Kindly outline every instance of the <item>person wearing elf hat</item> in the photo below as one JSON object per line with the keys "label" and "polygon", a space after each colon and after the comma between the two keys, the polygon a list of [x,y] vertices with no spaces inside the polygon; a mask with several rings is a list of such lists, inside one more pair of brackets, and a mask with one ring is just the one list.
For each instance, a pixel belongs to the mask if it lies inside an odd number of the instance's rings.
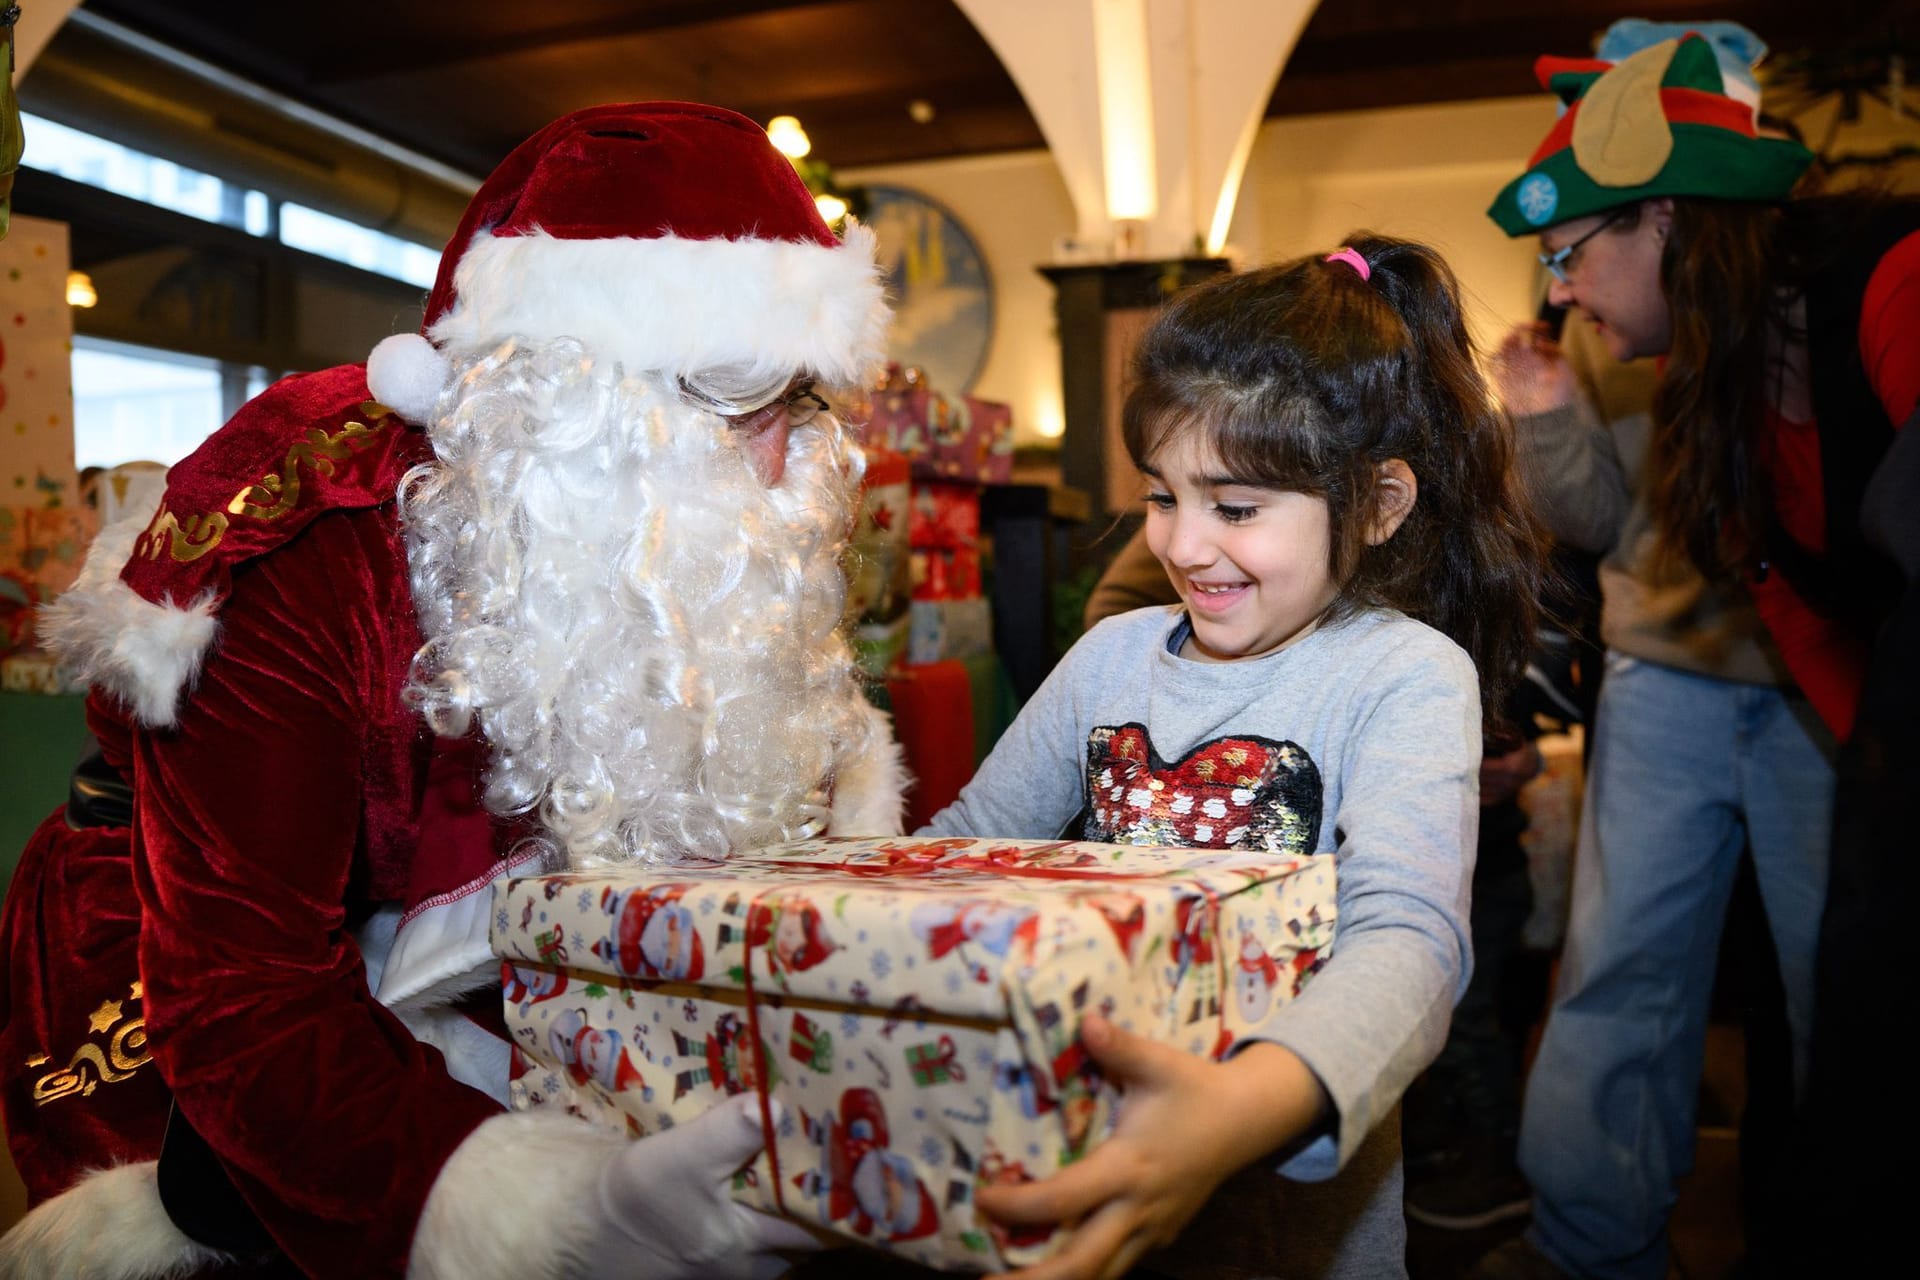
{"label": "person wearing elf hat", "polygon": [[[1920,203],[1864,196],[1813,198],[1797,190],[1814,157],[1802,146],[1759,128],[1751,65],[1765,47],[1732,23],[1696,30],[1635,23],[1611,28],[1596,59],[1542,58],[1537,72],[1564,110],[1521,174],[1501,191],[1489,214],[1509,236],[1538,236],[1551,302],[1576,308],[1616,358],[1657,357],[1663,364],[1650,420],[1604,425],[1584,406],[1568,363],[1539,329],[1522,329],[1499,349],[1495,376],[1518,421],[1520,460],[1561,539],[1602,555],[1603,631],[1611,652],[1601,690],[1568,937],[1556,995],[1525,1097],[1519,1160],[1535,1191],[1530,1232],[1483,1261],[1476,1276],[1660,1277],[1666,1271],[1666,1218],[1694,1150],[1694,1108],[1719,931],[1743,842],[1750,846],[1785,988],[1796,1087],[1814,1079],[1815,962],[1839,749],[1841,833],[1847,831],[1850,759],[1870,770],[1913,759],[1911,730],[1888,711],[1916,706],[1912,674],[1870,654],[1876,630],[1899,616],[1912,636],[1914,553],[1912,521],[1893,509],[1899,465],[1914,476],[1914,408],[1920,397]],[[1765,632],[1748,671],[1735,664],[1738,612],[1751,608]],[[1871,671],[1891,701],[1863,695]]]}
{"label": "person wearing elf hat", "polygon": [[[830,231],[793,168],[752,121],[716,107],[652,102],[590,108],[560,119],[514,150],[477,191],[443,257],[420,335],[386,342],[370,362],[281,380],[171,472],[161,510],[103,535],[49,631],[92,686],[88,718],[131,803],[73,826],[56,814],[33,837],[6,900],[5,1109],[9,1141],[36,1207],[0,1244],[0,1275],[158,1275],[260,1256],[313,1276],[749,1275],[809,1236],[731,1204],[726,1183],[762,1143],[760,1112],[726,1102],[698,1121],[634,1143],[551,1109],[508,1115],[498,967],[488,948],[490,881],[511,867],[702,857],[803,834],[898,832],[902,775],[886,723],[863,699],[842,633],[840,551],[855,512],[861,457],[819,391],[859,383],[881,358],[887,313],[869,231]],[[93,1089],[48,1092],[67,1066],[115,1062]]]}

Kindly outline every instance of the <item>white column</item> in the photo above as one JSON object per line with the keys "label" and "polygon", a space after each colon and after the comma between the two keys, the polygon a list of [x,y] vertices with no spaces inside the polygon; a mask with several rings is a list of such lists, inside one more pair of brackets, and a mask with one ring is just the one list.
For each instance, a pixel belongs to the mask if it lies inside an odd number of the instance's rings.
{"label": "white column", "polygon": [[1058,165],[1075,206],[1079,238],[1117,256],[1158,258],[1217,253],[1222,245],[1258,127],[1283,66],[1319,0],[956,0],[1017,83]]}

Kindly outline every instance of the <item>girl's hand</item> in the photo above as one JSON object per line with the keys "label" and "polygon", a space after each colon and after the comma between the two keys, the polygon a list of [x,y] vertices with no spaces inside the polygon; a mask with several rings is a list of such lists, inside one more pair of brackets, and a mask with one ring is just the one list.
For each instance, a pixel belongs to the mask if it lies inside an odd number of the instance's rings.
{"label": "girl's hand", "polygon": [[1057,1254],[1016,1274],[1016,1280],[1109,1280],[1125,1273],[1148,1249],[1171,1242],[1228,1174],[1306,1131],[1329,1106],[1323,1088],[1298,1057],[1275,1043],[1255,1043],[1225,1063],[1216,1063],[1125,1031],[1097,1016],[1088,1017],[1080,1034],[1093,1059],[1124,1094],[1115,1132],[1085,1158],[1042,1182],[980,1188],[976,1200],[981,1213],[1008,1225],[1068,1224],[1074,1233]]}
{"label": "girl's hand", "polygon": [[1572,403],[1577,393],[1577,380],[1572,369],[1542,323],[1533,322],[1516,326],[1494,352],[1489,371],[1502,401],[1514,416],[1526,416],[1564,407]]}

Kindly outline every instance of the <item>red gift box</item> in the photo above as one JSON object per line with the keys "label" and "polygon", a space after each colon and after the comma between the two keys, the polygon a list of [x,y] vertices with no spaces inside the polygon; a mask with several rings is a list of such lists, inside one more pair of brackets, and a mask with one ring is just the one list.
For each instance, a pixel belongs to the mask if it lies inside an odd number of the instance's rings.
{"label": "red gift box", "polygon": [[915,548],[912,553],[913,582],[911,599],[921,601],[956,601],[978,599],[983,592],[979,553],[975,547],[959,548]]}
{"label": "red gift box", "polygon": [[980,497],[978,488],[968,484],[937,482],[922,482],[914,485],[909,513],[908,543],[916,549],[970,549],[978,546],[980,527]]}

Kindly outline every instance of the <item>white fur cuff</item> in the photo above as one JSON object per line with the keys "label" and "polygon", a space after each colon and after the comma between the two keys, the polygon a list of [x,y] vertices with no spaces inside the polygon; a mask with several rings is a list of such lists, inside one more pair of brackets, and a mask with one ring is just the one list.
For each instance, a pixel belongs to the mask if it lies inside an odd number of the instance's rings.
{"label": "white fur cuff", "polygon": [[0,1240],[0,1280],[169,1280],[232,1260],[225,1255],[200,1245],[181,1233],[165,1212],[159,1197],[155,1162],[148,1161],[96,1172],[33,1210]]}
{"label": "white fur cuff", "polygon": [[602,1167],[628,1140],[555,1109],[503,1114],[484,1121],[452,1154],[436,1179],[416,1230],[407,1274],[414,1280],[469,1280],[484,1276],[539,1278],[561,1276],[567,1260],[584,1256],[594,1228],[588,1216]]}
{"label": "white fur cuff", "polygon": [[85,565],[74,586],[41,612],[38,628],[48,644],[81,678],[110,692],[132,709],[139,724],[148,727],[170,727],[176,723],[182,693],[194,679],[218,632],[217,601],[209,593],[185,606],[147,601],[118,577],[153,512],[137,512],[101,531],[90,548]]}

